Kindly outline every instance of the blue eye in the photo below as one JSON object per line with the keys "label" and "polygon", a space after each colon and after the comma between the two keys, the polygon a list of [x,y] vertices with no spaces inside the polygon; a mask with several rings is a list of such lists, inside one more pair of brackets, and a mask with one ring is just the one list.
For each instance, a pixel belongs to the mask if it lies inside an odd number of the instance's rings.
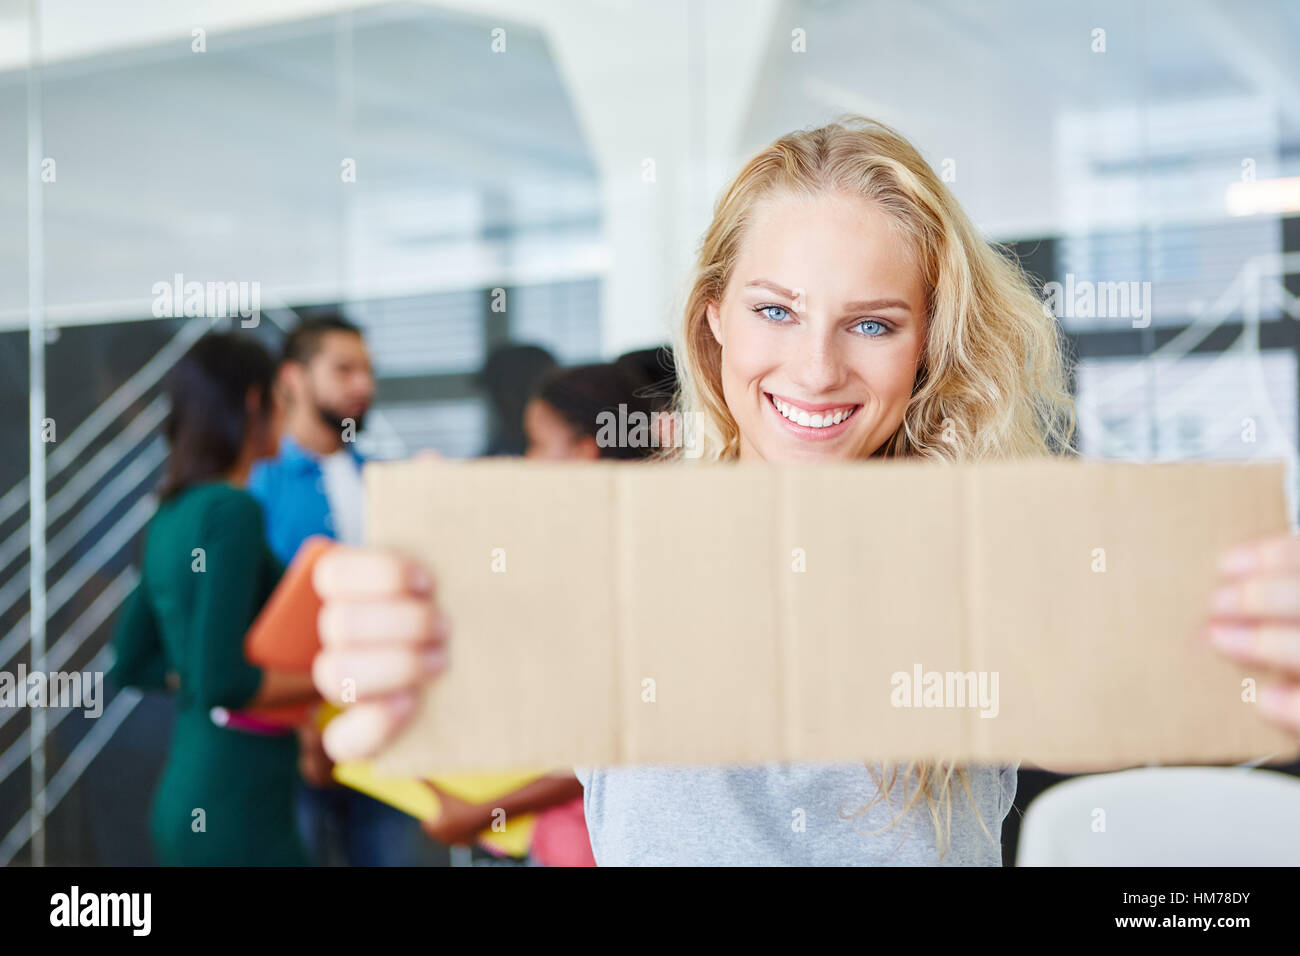
{"label": "blue eye", "polygon": [[758,306],[756,311],[763,315],[771,321],[779,323],[789,316],[789,312],[784,307],[773,305]]}
{"label": "blue eye", "polygon": [[856,329],[861,330],[868,326],[875,326],[880,331],[862,331],[862,333],[868,337],[880,337],[887,334],[891,331],[888,326],[876,320],[863,320],[855,326]]}

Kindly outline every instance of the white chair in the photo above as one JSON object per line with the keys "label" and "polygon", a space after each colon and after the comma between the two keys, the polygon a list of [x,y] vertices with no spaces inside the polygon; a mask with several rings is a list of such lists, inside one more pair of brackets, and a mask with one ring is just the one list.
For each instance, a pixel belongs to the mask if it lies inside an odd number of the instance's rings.
{"label": "white chair", "polygon": [[1075,778],[1051,787],[1031,803],[1022,820],[1016,866],[1300,866],[1300,779],[1276,772],[1247,768],[1155,767]]}

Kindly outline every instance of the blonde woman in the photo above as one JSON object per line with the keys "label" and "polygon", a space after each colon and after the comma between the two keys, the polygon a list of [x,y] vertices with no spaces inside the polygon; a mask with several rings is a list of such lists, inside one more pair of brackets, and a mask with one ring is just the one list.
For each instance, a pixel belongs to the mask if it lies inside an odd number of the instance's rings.
{"label": "blonde woman", "polygon": [[[1014,263],[985,242],[917,151],[896,132],[878,123],[856,119],[784,136],[751,158],[722,196],[703,241],[677,340],[681,409],[705,418],[703,461],[803,461],[903,457],[968,460],[1071,454],[1074,418],[1059,330]],[[592,847],[598,864],[1001,864],[1000,829],[1014,796],[1016,768],[913,763],[902,767],[864,764],[681,768],[579,768]],[[316,659],[315,678],[322,695],[336,699],[343,676],[354,678],[361,703],[330,725],[325,747],[338,759],[367,755],[391,737],[413,711],[416,687],[446,668],[449,628],[426,572],[383,552],[350,550],[321,562],[315,582],[326,603],[320,623],[326,650]],[[802,809],[805,826],[798,833],[791,825],[793,811]]]}

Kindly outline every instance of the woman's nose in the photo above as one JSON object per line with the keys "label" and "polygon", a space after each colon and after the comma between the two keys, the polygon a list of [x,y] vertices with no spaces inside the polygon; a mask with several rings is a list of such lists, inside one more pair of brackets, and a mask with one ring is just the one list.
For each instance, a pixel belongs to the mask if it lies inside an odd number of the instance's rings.
{"label": "woman's nose", "polygon": [[790,380],[806,392],[805,399],[832,391],[842,383],[844,372],[844,358],[831,333],[825,333],[807,328],[799,338],[796,355],[791,356]]}

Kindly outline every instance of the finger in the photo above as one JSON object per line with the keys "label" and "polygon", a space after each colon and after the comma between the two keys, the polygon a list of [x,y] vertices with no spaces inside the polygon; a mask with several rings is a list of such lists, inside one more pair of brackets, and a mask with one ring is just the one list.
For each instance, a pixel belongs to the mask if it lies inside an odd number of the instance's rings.
{"label": "finger", "polygon": [[1300,619],[1300,580],[1294,575],[1280,574],[1255,574],[1222,583],[1214,592],[1211,599],[1211,617],[1232,619],[1273,618]]}
{"label": "finger", "polygon": [[1265,718],[1294,734],[1300,735],[1300,682],[1285,685],[1261,688],[1259,696],[1259,706]]}
{"label": "finger", "polygon": [[324,650],[315,656],[312,670],[313,682],[324,698],[336,704],[348,704],[415,688],[441,673],[447,666],[446,646],[417,647],[374,647],[364,651]]}
{"label": "finger", "polygon": [[389,598],[375,601],[345,600],[331,600],[323,605],[318,618],[318,632],[324,646],[388,644],[436,644],[445,642],[451,630],[448,618],[428,600],[409,598]]}
{"label": "finger", "polygon": [[431,595],[433,587],[431,576],[416,563],[393,553],[385,551],[338,546],[331,549],[320,558],[313,569],[313,585],[318,594],[325,600],[355,598],[381,598],[406,594],[417,595]]}
{"label": "finger", "polygon": [[1226,551],[1220,556],[1219,570],[1222,575],[1232,578],[1261,572],[1270,573],[1300,571],[1300,537],[1288,534],[1249,542]]}
{"label": "finger", "polygon": [[327,725],[324,734],[324,747],[329,757],[337,763],[368,758],[383,748],[411,718],[416,708],[416,695],[410,692],[393,696],[382,701],[356,704],[350,707]]}
{"label": "finger", "polygon": [[1209,628],[1210,643],[1222,653],[1238,661],[1262,665],[1300,675],[1300,627],[1276,626],[1272,625],[1248,626],[1229,624],[1216,624]]}

